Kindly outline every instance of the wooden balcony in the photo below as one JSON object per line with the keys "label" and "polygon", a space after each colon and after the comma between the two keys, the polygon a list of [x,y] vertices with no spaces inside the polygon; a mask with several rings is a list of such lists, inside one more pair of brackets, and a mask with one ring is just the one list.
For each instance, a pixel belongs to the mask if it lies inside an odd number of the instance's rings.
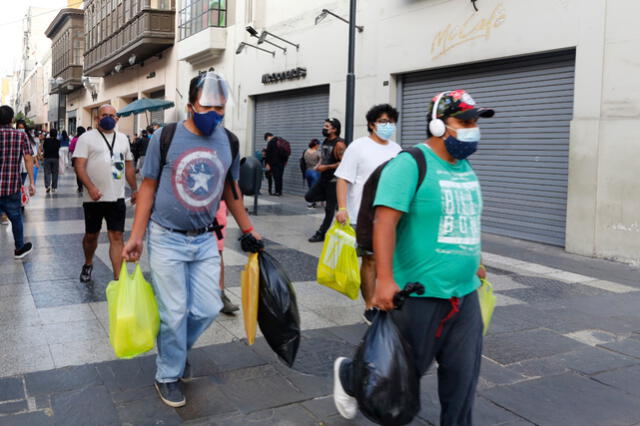
{"label": "wooden balcony", "polygon": [[108,36],[90,50],[86,51],[84,57],[84,75],[102,77],[111,73],[117,64],[128,66],[128,59],[134,54],[138,63],[155,55],[174,44],[175,38],[175,10],[143,9],[123,26]]}
{"label": "wooden balcony", "polygon": [[83,69],[82,65],[73,65],[67,67],[59,74],[54,79],[62,78],[62,82],[59,84],[57,83],[52,86],[50,93],[52,94],[57,93],[62,94],[66,94],[74,91],[82,87],[82,83]]}

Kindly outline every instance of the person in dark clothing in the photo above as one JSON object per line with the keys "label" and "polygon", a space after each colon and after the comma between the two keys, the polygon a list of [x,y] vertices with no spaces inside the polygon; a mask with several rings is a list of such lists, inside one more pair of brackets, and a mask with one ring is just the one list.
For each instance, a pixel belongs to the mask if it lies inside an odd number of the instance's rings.
{"label": "person in dark clothing", "polygon": [[59,162],[59,158],[60,142],[57,138],[57,129],[51,129],[50,132],[49,137],[44,140],[43,148],[44,156],[44,163],[45,181],[46,193],[56,192],[58,184]]}
{"label": "person in dark clothing", "polygon": [[273,175],[271,170],[269,166],[267,165],[266,160],[266,148],[261,150],[261,162],[264,172],[266,178],[268,183],[268,191],[269,195],[273,195]]}
{"label": "person in dark clothing", "polygon": [[326,119],[324,123],[322,133],[325,138],[321,146],[322,158],[320,162],[314,169],[321,173],[319,181],[306,193],[305,200],[310,203],[325,201],[325,217],[320,227],[312,237],[307,241],[312,242],[319,242],[324,241],[325,234],[331,225],[337,205],[336,190],[336,180],[334,176],[335,171],[339,165],[346,147],[345,141],[339,137],[341,128],[341,123],[337,118]]}
{"label": "person in dark clothing", "polygon": [[264,136],[265,143],[267,141],[266,152],[266,163],[273,177],[275,184],[275,192],[271,195],[282,196],[284,170],[288,160],[288,156],[278,145],[279,138],[268,132]]}
{"label": "person in dark clothing", "polygon": [[137,170],[142,170],[150,138],[150,136],[153,132],[153,127],[152,129],[150,125],[146,128],[151,130],[151,133],[149,133],[149,130],[142,130],[141,137],[137,143],[136,141],[136,148],[135,153],[138,159],[136,163],[137,165]]}
{"label": "person in dark clothing", "polygon": [[[69,151],[72,156],[77,144],[77,142],[81,135],[86,132],[85,127],[79,126],[76,131],[76,135],[71,141],[69,147]],[[80,179],[76,173],[77,191],[81,195],[83,191],[83,185]],[[72,158],[72,166],[74,166],[74,173],[75,171],[75,159]]]}

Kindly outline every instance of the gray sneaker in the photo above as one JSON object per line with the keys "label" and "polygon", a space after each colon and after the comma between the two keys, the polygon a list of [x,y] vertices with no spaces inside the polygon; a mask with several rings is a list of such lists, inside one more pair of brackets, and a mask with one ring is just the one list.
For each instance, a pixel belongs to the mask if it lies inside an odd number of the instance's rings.
{"label": "gray sneaker", "polygon": [[235,312],[239,310],[239,306],[232,303],[224,291],[223,291],[221,295],[221,299],[223,303],[223,306],[220,312],[227,315],[233,315],[234,313]]}
{"label": "gray sneaker", "polygon": [[186,404],[186,399],[182,391],[181,386],[179,381],[174,382],[162,383],[155,381],[155,386],[161,400],[167,405],[174,408],[181,407]]}

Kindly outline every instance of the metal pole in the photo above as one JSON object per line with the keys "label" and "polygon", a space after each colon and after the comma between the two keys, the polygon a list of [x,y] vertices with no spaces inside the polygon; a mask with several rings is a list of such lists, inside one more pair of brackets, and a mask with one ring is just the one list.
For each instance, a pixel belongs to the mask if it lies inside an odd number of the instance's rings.
{"label": "metal pole", "polygon": [[355,76],[354,72],[355,52],[356,11],[356,0],[350,0],[349,38],[348,51],[348,71],[346,79],[346,100],[345,123],[345,140],[348,145],[353,139],[354,104],[355,90]]}

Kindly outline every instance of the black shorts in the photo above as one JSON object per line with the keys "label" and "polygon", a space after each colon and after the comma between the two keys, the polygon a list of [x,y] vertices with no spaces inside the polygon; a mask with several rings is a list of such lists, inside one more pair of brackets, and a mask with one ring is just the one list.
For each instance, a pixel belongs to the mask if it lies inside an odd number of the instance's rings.
{"label": "black shorts", "polygon": [[83,203],[85,222],[85,232],[89,234],[99,233],[101,229],[103,219],[106,220],[108,231],[113,231],[124,232],[126,213],[126,208],[124,199],[118,199],[117,201],[111,202],[87,202]]}

